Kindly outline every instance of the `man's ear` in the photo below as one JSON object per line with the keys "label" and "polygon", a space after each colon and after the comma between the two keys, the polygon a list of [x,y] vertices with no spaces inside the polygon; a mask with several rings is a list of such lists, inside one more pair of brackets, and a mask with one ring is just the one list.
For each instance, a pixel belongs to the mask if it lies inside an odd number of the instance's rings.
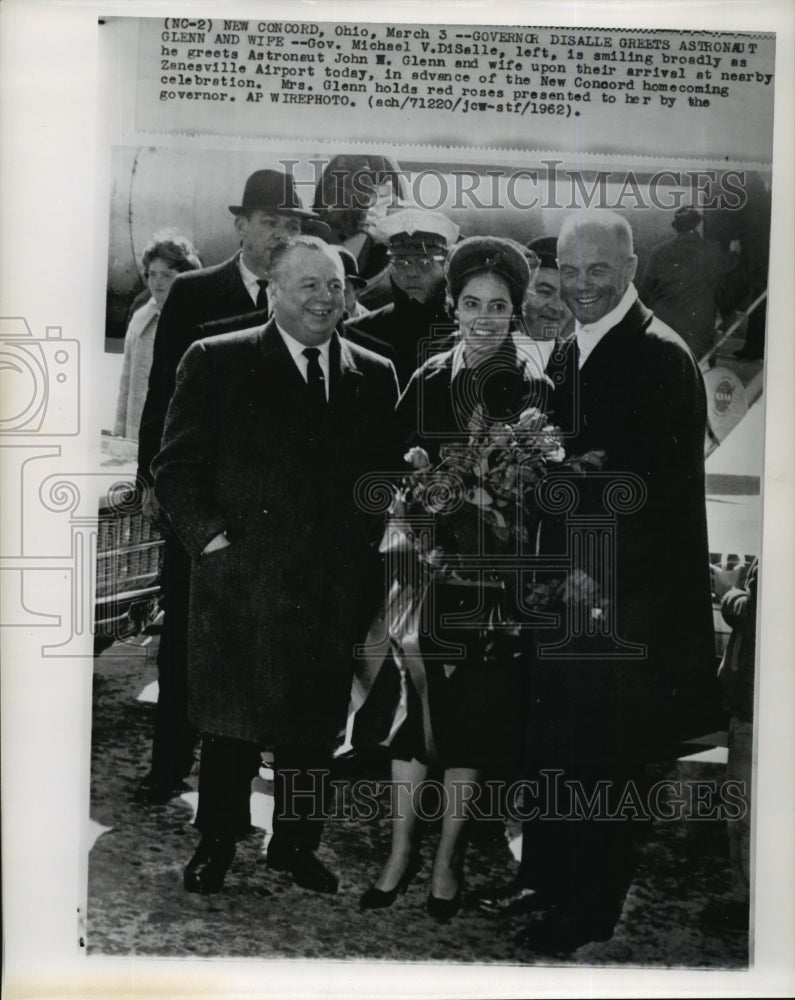
{"label": "man's ear", "polygon": [[629,258],[627,266],[628,283],[631,283],[634,279],[637,269],[638,260],[637,256],[633,254]]}
{"label": "man's ear", "polygon": [[237,233],[242,240],[246,231],[248,220],[244,214],[237,214],[234,221],[234,226]]}

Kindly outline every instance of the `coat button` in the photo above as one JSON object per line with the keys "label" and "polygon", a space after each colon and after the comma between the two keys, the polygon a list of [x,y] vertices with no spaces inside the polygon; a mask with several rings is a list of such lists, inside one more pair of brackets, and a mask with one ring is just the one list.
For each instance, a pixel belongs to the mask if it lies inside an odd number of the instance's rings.
{"label": "coat button", "polygon": [[268,510],[263,508],[262,513],[267,515],[268,514]]}

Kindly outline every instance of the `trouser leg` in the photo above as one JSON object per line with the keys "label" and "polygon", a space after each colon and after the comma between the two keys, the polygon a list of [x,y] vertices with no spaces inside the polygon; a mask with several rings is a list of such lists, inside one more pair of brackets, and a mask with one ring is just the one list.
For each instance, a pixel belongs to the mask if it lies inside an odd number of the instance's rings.
{"label": "trouser leg", "polygon": [[189,774],[192,767],[196,730],[188,716],[187,669],[188,613],[190,578],[190,558],[174,536],[168,535],[165,546],[163,576],[165,600],[165,612],[157,659],[159,691],[155,714],[151,769],[154,777],[159,783],[172,787]]}
{"label": "trouser leg", "polygon": [[247,833],[250,828],[250,803],[251,783],[258,771],[261,759],[259,747],[253,743],[203,733],[199,777],[199,803],[195,825],[205,835],[233,838]]}
{"label": "trouser leg", "polygon": [[331,807],[331,795],[330,774],[331,752],[327,747],[304,745],[282,745],[274,747],[274,809],[273,832],[283,846],[291,846],[314,851],[320,843],[325,817]]}
{"label": "trouser leg", "polygon": [[519,878],[522,884],[541,891],[578,922],[597,921],[614,925],[617,921],[636,866],[635,845],[648,820],[633,818],[634,804],[621,808],[621,802],[644,803],[645,781],[641,770],[606,770],[598,772],[565,772],[554,783],[544,778],[539,779],[538,815],[523,824],[523,847]]}

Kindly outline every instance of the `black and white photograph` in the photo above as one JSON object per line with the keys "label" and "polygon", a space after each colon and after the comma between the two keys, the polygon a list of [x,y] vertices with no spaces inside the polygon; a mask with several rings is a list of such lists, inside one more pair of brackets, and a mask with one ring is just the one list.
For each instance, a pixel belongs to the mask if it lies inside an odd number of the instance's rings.
{"label": "black and white photograph", "polygon": [[[55,280],[70,308],[29,309],[4,281],[4,528],[4,723],[49,692],[35,731],[4,741],[4,761],[34,742],[32,783],[2,782],[28,814],[72,830],[36,876],[62,881],[42,928],[68,940],[62,961],[97,996],[94,974],[143,997],[201,988],[211,996],[266,995],[604,995],[645,990],[651,995],[787,995],[794,982],[785,929],[791,916],[791,726],[791,467],[791,291],[792,125],[779,106],[792,88],[792,19],[775,3],[702,19],[680,4],[579,7],[438,8],[394,4],[394,19],[361,4],[157,4],[110,10],[86,3],[80,33],[92,67],[71,84],[92,117],[90,156],[72,152],[59,190],[52,163],[13,181],[3,211],[18,232],[27,197],[70,201],[57,217],[89,204],[83,232],[59,233],[69,264]],[[16,996],[31,996],[32,903],[24,904],[17,927]],[[43,856],[13,826],[3,855],[7,889],[25,891],[8,858]],[[30,40],[48,29],[15,3],[6,22]],[[34,655],[24,684],[15,670],[28,647]],[[74,995],[52,978],[41,995]],[[17,164],[4,135],[3,163]]]}

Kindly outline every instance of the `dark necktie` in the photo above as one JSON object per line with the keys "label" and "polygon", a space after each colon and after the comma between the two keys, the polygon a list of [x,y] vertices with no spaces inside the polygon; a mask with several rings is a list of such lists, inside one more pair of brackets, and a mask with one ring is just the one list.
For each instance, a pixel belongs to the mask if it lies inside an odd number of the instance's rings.
{"label": "dark necktie", "polygon": [[267,291],[266,291],[268,283],[267,279],[258,279],[257,282],[259,288],[256,301],[256,310],[266,310],[268,306],[268,300]]}
{"label": "dark necktie", "polygon": [[309,397],[314,407],[320,408],[325,407],[327,401],[326,396],[325,377],[319,363],[320,350],[316,348],[305,348],[302,352],[307,359],[307,382]]}

